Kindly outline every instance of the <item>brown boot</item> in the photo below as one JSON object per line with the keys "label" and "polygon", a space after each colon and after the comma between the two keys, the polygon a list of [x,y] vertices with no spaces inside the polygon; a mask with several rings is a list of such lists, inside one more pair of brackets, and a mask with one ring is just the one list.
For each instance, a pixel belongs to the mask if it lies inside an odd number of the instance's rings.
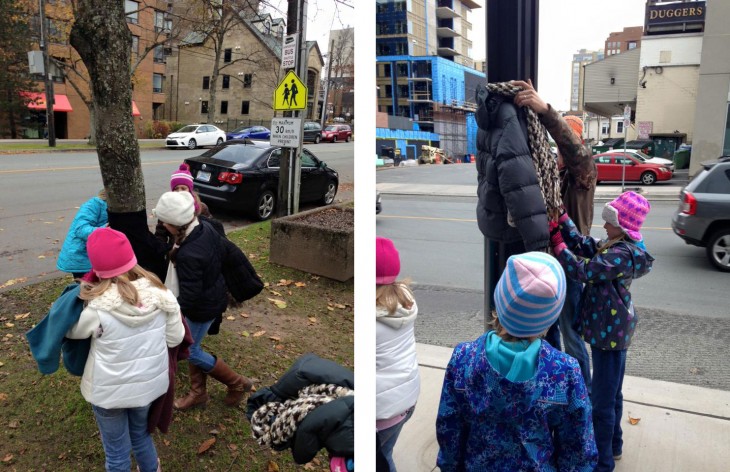
{"label": "brown boot", "polygon": [[225,362],[217,358],[214,368],[208,374],[228,387],[228,391],[224,401],[225,405],[235,406],[240,403],[244,395],[252,389],[253,384],[251,380],[234,372]]}
{"label": "brown boot", "polygon": [[207,402],[209,398],[206,392],[206,380],[207,374],[200,368],[189,363],[189,369],[191,388],[189,393],[185,396],[174,401],[174,407],[178,410],[186,410],[199,405],[203,405]]}

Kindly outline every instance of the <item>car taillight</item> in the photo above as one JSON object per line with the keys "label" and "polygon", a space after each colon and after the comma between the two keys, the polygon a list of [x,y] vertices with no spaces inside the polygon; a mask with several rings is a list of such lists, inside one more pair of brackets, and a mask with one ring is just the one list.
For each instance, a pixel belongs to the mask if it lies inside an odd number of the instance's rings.
{"label": "car taillight", "polygon": [[685,191],[683,194],[683,199],[681,207],[682,213],[689,215],[693,215],[696,213],[697,205],[697,201],[693,194],[689,192]]}
{"label": "car taillight", "polygon": [[232,172],[221,172],[218,176],[218,180],[226,183],[236,185],[242,183],[243,174]]}

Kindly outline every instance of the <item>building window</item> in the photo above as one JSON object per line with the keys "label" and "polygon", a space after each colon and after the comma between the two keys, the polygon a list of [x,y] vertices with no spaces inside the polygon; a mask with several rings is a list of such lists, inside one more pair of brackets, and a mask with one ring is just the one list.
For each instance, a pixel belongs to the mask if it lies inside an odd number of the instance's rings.
{"label": "building window", "polygon": [[155,11],[155,32],[160,32],[165,30],[165,16],[164,12],[159,11]]}
{"label": "building window", "polygon": [[397,66],[397,76],[400,77],[407,77],[408,75],[408,65],[405,63],[398,63]]}
{"label": "building window", "polygon": [[377,3],[376,5],[377,9],[377,13],[385,13],[387,10],[387,4],[385,3]]}
{"label": "building window", "polygon": [[377,26],[377,29],[376,34],[381,35],[388,34],[388,25],[384,23],[379,23],[375,26]]}
{"label": "building window", "polygon": [[609,129],[608,123],[602,123],[601,126],[601,134],[604,135],[608,134]]}
{"label": "building window", "polygon": [[409,95],[409,89],[408,85],[399,85],[399,91],[398,89],[399,97],[403,98],[407,98]]}
{"label": "building window", "polygon": [[133,55],[138,55],[139,53],[139,37],[134,35],[132,37],[132,42],[131,51]]}
{"label": "building window", "polygon": [[250,102],[248,101],[242,101],[241,108],[241,114],[244,115],[248,115],[249,113]]}
{"label": "building window", "polygon": [[393,5],[393,10],[397,12],[406,10],[406,2],[402,1],[398,2],[395,2]]}
{"label": "building window", "polygon": [[385,88],[385,97],[388,98],[392,98],[392,86],[390,85],[386,85]]}
{"label": "building window", "polygon": [[251,88],[252,84],[252,74],[245,74],[244,76],[243,83],[243,87],[246,88]]}
{"label": "building window", "polygon": [[232,49],[230,48],[228,48],[224,50],[224,63],[230,63],[232,60]]}
{"label": "building window", "polygon": [[203,79],[202,89],[207,90],[209,89],[210,81],[210,77],[208,76],[204,76]]}
{"label": "building window", "polygon": [[406,43],[397,43],[396,46],[396,54],[399,55],[406,55],[408,54],[407,45]]}
{"label": "building window", "polygon": [[224,101],[221,101],[220,112],[220,114],[227,114],[228,112],[228,101]]}
{"label": "building window", "polygon": [[165,63],[165,56],[164,49],[163,45],[156,45],[154,51],[154,62],[157,63]]}
{"label": "building window", "polygon": [[617,133],[620,134],[624,132],[624,122],[622,121],[618,121],[617,124]]}
{"label": "building window", "polygon": [[228,75],[223,75],[222,85],[222,89],[229,89],[230,85],[230,76]]}
{"label": "building window", "polygon": [[157,73],[153,74],[153,92],[156,93],[160,93],[162,92],[163,84],[163,75],[161,74],[155,74]]}
{"label": "building window", "polygon": [[384,63],[383,68],[384,77],[390,77],[391,75],[391,65],[389,64],[385,64]]}
{"label": "building window", "polygon": [[138,24],[138,18],[139,2],[134,1],[130,0],[125,0],[125,7],[126,19],[128,23]]}
{"label": "building window", "polygon": [[637,43],[634,41],[630,41],[628,44],[628,50],[632,50],[636,48],[637,47]]}

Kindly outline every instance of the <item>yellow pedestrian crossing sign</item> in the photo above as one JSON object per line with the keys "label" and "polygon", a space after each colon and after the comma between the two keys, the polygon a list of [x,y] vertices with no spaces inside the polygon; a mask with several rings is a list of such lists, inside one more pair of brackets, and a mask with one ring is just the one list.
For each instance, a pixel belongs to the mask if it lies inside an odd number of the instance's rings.
{"label": "yellow pedestrian crossing sign", "polygon": [[289,71],[280,83],[275,90],[273,100],[273,109],[284,111],[291,110],[302,110],[306,108],[307,102],[308,92],[307,88],[293,71]]}

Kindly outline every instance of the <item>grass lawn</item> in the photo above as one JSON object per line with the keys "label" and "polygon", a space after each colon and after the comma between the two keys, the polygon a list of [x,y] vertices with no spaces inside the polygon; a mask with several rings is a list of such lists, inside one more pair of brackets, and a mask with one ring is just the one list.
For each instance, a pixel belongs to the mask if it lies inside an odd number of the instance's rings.
{"label": "grass lawn", "polygon": [[[69,375],[62,366],[53,375],[41,376],[30,353],[24,333],[39,321],[65,285],[71,282],[70,276],[0,293],[0,471],[104,471],[104,453],[90,406],[79,392],[80,378]],[[254,379],[255,388],[273,384],[300,354],[312,352],[354,369],[353,281],[342,283],[268,263],[270,222],[247,227],[229,234],[229,238],[243,248],[267,286],[257,297],[227,311],[219,335],[206,337],[202,345],[207,351],[220,356],[237,371]],[[277,452],[260,447],[252,438],[245,414],[245,401],[237,408],[226,407],[222,402],[226,387],[209,378],[208,386],[211,399],[206,408],[176,413],[168,434],[155,433],[154,438],[164,471],[222,471],[237,470],[270,472],[303,470],[330,471],[325,452],[303,467],[294,464],[289,451]],[[187,362],[183,361],[179,366],[176,387],[178,396],[188,390]],[[214,437],[215,443],[206,452],[197,453],[202,444]]]}
{"label": "grass lawn", "polygon": [[[9,143],[0,142],[0,153],[6,154],[16,152],[53,152],[59,150],[95,150],[96,146],[83,143],[57,143],[54,148],[48,147],[47,142]],[[139,147],[144,149],[153,148],[164,148],[164,143],[144,141],[139,143]]]}

